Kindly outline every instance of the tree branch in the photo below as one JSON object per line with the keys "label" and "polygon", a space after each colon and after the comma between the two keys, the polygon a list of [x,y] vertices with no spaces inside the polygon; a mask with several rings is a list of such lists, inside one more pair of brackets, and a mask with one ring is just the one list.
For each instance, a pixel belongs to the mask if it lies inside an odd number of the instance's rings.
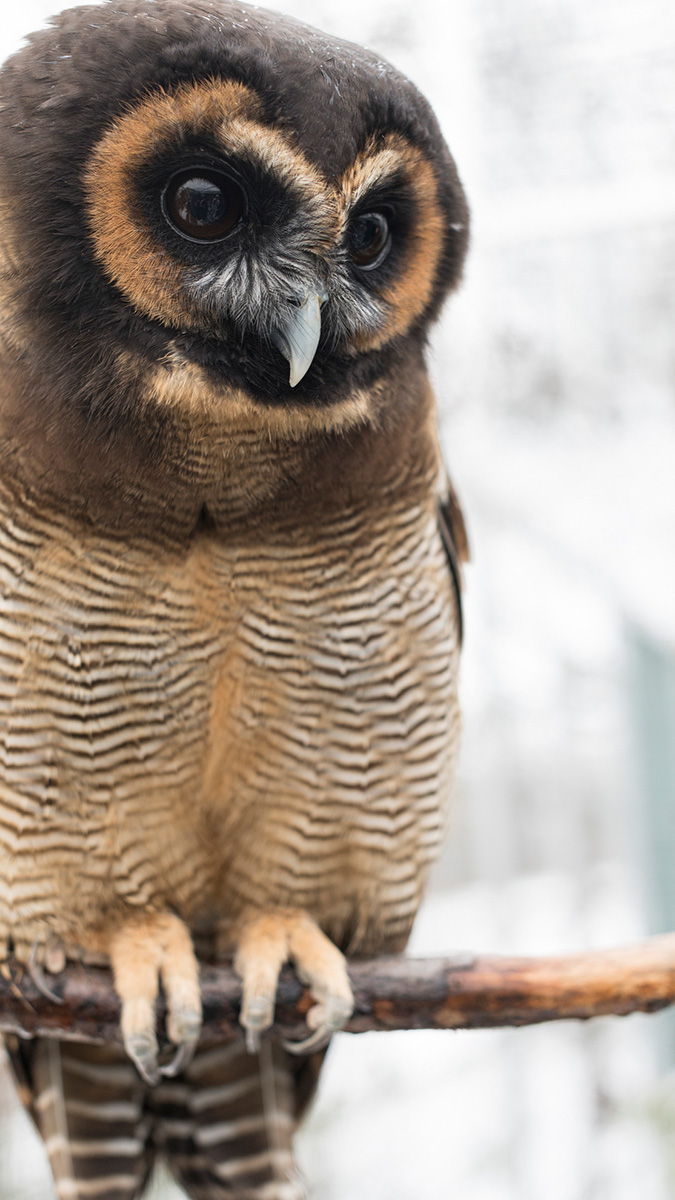
{"label": "tree branch", "polygon": [[[648,939],[634,946],[558,957],[524,958],[465,955],[447,959],[384,958],[370,961],[352,961],[349,967],[356,1007],[346,1030],[355,1033],[376,1030],[480,1028],[523,1025],[570,1018],[584,1019],[607,1014],[624,1015],[636,1011],[653,1012],[675,1002],[675,933]],[[108,969],[71,965],[60,975],[49,977],[49,985],[62,1002],[58,1004],[41,994],[31,979],[15,965],[10,980],[0,975],[0,1031],[23,1035],[104,1042],[118,1041],[119,1004]],[[239,1034],[240,981],[229,966],[202,965],[201,972],[205,1039],[223,1038]],[[280,982],[273,1035],[296,1039],[306,1035],[305,1014],[313,1001],[289,968],[284,970]],[[158,1017],[164,1021],[163,1001],[158,1002]]]}

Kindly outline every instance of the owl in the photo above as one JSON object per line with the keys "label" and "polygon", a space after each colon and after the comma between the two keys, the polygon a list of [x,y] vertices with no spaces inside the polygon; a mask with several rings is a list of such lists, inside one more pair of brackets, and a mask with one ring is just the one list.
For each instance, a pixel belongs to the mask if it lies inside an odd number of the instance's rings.
{"label": "owl", "polygon": [[[14,956],[44,989],[66,960],[110,962],[121,1003],[121,1047],[38,1041],[9,1049],[46,1147],[61,1200],[131,1200],[139,1195],[159,1154],[193,1200],[300,1200],[304,1193],[292,1156],[292,1131],[314,1087],[325,1043],[349,1018],[353,1002],[344,957],[402,951],[443,832],[458,738],[459,579],[466,546],[461,515],[441,461],[424,347],[430,325],[460,276],[469,233],[465,195],[433,114],[411,83],[373,54],[237,0],[112,0],[63,13],[4,65],[0,83],[0,960]],[[201,1043],[197,954],[232,958],[242,981],[242,1040]],[[280,1045],[262,1037],[272,1021],[278,972],[288,961],[312,990],[307,1036],[299,1045]],[[161,986],[166,997],[168,1046],[158,1047],[154,1003]]]}

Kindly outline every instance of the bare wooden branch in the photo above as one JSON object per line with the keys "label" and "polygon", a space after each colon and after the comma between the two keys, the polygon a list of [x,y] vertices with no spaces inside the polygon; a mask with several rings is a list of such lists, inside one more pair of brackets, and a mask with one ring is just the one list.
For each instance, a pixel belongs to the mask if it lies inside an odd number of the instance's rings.
{"label": "bare wooden branch", "polygon": [[[629,947],[564,956],[532,958],[458,956],[448,959],[387,958],[350,962],[350,974],[355,996],[355,1012],[346,1029],[354,1033],[377,1030],[480,1028],[523,1025],[570,1018],[586,1019],[605,1014],[624,1015],[636,1011],[653,1012],[675,1002],[675,934],[667,934]],[[10,980],[0,976],[0,1031],[65,1039],[106,1042],[118,1040],[119,1005],[108,970],[71,964],[61,975],[50,977],[50,986],[62,1002],[58,1004],[41,994],[30,978],[15,966]],[[205,1039],[222,1038],[238,1034],[239,980],[230,967],[205,965],[201,969]],[[281,975],[273,1035],[294,1039],[306,1035],[305,1014],[313,1001],[288,968]],[[163,1004],[158,1003],[158,1017],[163,1021]]]}

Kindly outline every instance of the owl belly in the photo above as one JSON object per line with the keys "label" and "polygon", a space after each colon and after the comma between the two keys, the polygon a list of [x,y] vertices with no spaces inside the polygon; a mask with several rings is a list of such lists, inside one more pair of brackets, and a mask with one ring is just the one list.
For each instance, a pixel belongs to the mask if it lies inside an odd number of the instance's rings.
{"label": "owl belly", "polygon": [[180,547],[84,537],[81,530],[41,518],[3,523],[0,552],[4,599],[0,616],[1,693],[0,706],[0,926],[23,949],[52,931],[70,944],[94,945],[96,928],[127,907],[172,909],[192,923],[219,922],[249,906],[288,905],[307,908],[339,942],[358,948],[394,946],[404,941],[440,834],[456,739],[456,649],[451,595],[432,514],[405,509],[392,526],[391,512],[364,530],[353,513],[320,532],[277,531],[266,545],[223,544],[208,534]]}
{"label": "owl belly", "polygon": [[276,904],[306,908],[338,944],[356,950],[399,948],[405,943],[431,863],[442,836],[459,730],[456,685],[458,647],[453,595],[432,506],[370,514],[366,536],[344,517],[292,553],[280,553],[279,547],[260,547],[241,568],[237,584],[243,598],[237,627],[236,662],[227,663],[223,688],[229,715],[212,741],[206,784],[215,812],[222,806],[236,849],[220,878],[219,907],[225,911]]}

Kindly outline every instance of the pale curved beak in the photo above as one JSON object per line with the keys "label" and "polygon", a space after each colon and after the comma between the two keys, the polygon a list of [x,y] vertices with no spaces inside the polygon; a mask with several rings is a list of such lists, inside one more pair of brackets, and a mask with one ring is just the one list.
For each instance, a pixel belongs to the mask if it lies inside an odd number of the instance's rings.
{"label": "pale curved beak", "polygon": [[278,348],[290,364],[289,384],[294,388],[306,374],[315,356],[321,332],[321,320],[320,309],[323,298],[317,293],[309,292],[300,305],[289,307],[288,316],[275,333],[273,339]]}

